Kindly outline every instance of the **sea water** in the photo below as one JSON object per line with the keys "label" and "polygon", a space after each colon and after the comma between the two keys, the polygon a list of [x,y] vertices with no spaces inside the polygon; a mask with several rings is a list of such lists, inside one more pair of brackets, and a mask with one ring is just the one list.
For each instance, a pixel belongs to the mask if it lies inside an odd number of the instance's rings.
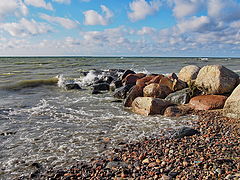
{"label": "sea water", "polygon": [[[34,171],[32,164],[37,162],[43,168],[67,168],[79,161],[87,161],[93,157],[99,155],[108,149],[114,148],[121,142],[129,142],[139,140],[144,137],[156,136],[163,129],[176,128],[183,125],[185,122],[195,118],[190,116],[179,118],[168,118],[160,116],[152,116],[148,117],[137,115],[123,108],[122,103],[114,103],[111,92],[92,96],[90,87],[88,86],[95,77],[91,70],[96,69],[102,70],[113,69],[131,69],[137,72],[165,74],[175,72],[177,74],[182,67],[192,64],[200,66],[211,64],[220,64],[240,74],[240,59],[228,58],[154,58],[124,57],[126,58],[110,57],[35,57],[21,58],[17,57],[7,58],[0,58],[0,179],[12,179],[23,175],[27,175]],[[63,88],[63,84],[67,81],[73,81],[78,83],[82,86],[82,90],[74,90],[68,91]],[[109,143],[104,143],[104,138],[110,139]],[[87,76],[83,76],[83,73],[90,72]]]}

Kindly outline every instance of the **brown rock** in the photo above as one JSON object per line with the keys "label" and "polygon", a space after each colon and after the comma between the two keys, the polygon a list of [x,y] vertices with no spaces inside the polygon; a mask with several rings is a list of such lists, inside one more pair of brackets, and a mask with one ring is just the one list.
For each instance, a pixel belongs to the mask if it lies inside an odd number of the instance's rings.
{"label": "brown rock", "polygon": [[133,113],[134,112],[143,115],[150,115],[159,114],[163,114],[163,113],[167,107],[171,105],[171,103],[170,102],[163,99],[148,97],[138,97],[133,101],[132,106]]}
{"label": "brown rock", "polygon": [[173,91],[178,91],[183,89],[187,87],[187,83],[181,80],[175,79],[173,81]]}
{"label": "brown rock", "polygon": [[165,75],[160,75],[162,74],[155,76],[153,79],[146,83],[147,85],[153,83],[159,83],[159,82],[164,76]]}
{"label": "brown rock", "polygon": [[180,105],[178,106],[173,106],[167,107],[165,111],[164,112],[164,116],[169,117],[179,117],[190,113],[192,109],[189,105]]}
{"label": "brown rock", "polygon": [[237,74],[223,66],[219,65],[207,65],[209,66],[204,66],[199,72],[196,79],[195,84],[198,88],[207,94],[221,94],[228,93],[232,92],[234,88],[235,88],[239,77]]}
{"label": "brown rock", "polygon": [[146,84],[148,82],[157,76],[151,75],[149,76],[147,76],[137,80],[136,83],[136,85],[144,87]]}
{"label": "brown rock", "polygon": [[188,82],[196,79],[198,74],[200,70],[200,67],[199,67],[195,65],[190,65],[183,67],[180,71],[178,75],[179,80],[181,80],[185,82]]}
{"label": "brown rock", "polygon": [[164,78],[161,78],[160,82],[159,80],[159,85],[164,86],[170,87],[168,88],[172,90],[173,90],[173,82],[170,78],[166,77],[162,77]]}
{"label": "brown rock", "polygon": [[146,74],[142,73],[139,73],[135,74],[128,74],[122,81],[124,85],[132,84],[136,84],[136,82],[137,80],[142,78],[146,76]]}
{"label": "brown rock", "polygon": [[143,96],[143,87],[135,85],[130,91],[125,100],[124,105],[126,107],[130,107],[132,106],[132,102],[133,102],[135,98]]}
{"label": "brown rock", "polygon": [[156,83],[152,83],[152,84],[147,85],[143,90],[144,97],[149,97],[162,98],[162,99],[166,97],[171,93],[172,93],[172,91],[169,87],[160,85]]}
{"label": "brown rock", "polygon": [[224,115],[228,117],[235,118],[240,118],[240,85],[238,85],[234,90],[230,96],[228,98],[225,103],[224,108]]}
{"label": "brown rock", "polygon": [[206,110],[219,109],[223,108],[225,102],[227,98],[226,96],[218,95],[200,95],[202,96],[197,96],[191,99],[189,103],[192,108],[196,110]]}

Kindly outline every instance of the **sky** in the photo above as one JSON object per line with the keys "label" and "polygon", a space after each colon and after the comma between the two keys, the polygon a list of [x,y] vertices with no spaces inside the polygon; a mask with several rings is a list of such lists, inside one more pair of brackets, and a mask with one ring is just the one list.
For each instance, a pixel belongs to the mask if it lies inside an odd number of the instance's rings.
{"label": "sky", "polygon": [[226,57],[240,57],[240,0],[0,0],[0,56],[111,56],[158,56],[163,57],[174,56],[179,57],[194,56],[207,57],[205,56]]}

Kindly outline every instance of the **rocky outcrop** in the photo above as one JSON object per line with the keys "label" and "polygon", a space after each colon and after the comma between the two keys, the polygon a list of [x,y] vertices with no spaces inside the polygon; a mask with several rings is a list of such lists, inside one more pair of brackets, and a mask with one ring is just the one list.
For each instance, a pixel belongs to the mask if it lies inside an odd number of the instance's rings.
{"label": "rocky outcrop", "polygon": [[229,93],[233,91],[233,90],[236,86],[239,76],[235,73],[232,71],[221,65],[207,65],[209,66],[204,66],[199,72],[196,79],[195,84],[198,88],[207,94],[220,94]]}
{"label": "rocky outcrop", "polygon": [[224,115],[228,117],[235,118],[239,118],[240,120],[240,85],[238,85],[234,90],[230,96],[226,101],[224,107]]}
{"label": "rocky outcrop", "polygon": [[180,71],[178,75],[178,78],[183,81],[186,82],[188,82],[196,79],[198,74],[200,70],[200,67],[199,67],[195,65],[190,65],[183,67]]}
{"label": "rocky outcrop", "polygon": [[132,106],[132,111],[138,114],[145,115],[163,114],[165,110],[168,106],[173,105],[170,102],[163,99],[158,98],[146,97],[138,97],[133,101]]}
{"label": "rocky outcrop", "polygon": [[218,95],[200,95],[202,96],[197,96],[191,99],[189,103],[190,107],[191,107],[196,110],[209,110],[218,109],[222,109],[227,98],[226,96]]}
{"label": "rocky outcrop", "polygon": [[138,73],[136,74],[130,74],[125,77],[122,81],[123,84],[126,85],[131,84],[135,85],[137,80],[142,78],[146,76],[146,74],[142,73]]}
{"label": "rocky outcrop", "polygon": [[139,86],[137,86],[135,85],[130,91],[125,100],[124,105],[126,107],[130,107],[132,106],[132,102],[133,102],[135,98],[143,96],[143,87]]}
{"label": "rocky outcrop", "polygon": [[162,98],[162,99],[169,95],[171,92],[172,94],[172,90],[168,87],[163,85],[163,86],[156,83],[153,83],[148,85],[143,89],[143,93],[145,97],[149,97]]}

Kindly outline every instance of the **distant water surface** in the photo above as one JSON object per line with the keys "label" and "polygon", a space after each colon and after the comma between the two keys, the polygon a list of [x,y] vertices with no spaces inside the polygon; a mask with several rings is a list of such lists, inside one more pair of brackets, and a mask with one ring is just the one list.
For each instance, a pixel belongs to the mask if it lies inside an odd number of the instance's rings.
{"label": "distant water surface", "polygon": [[[27,58],[0,58],[0,150],[0,179],[10,179],[31,173],[34,169],[31,165],[36,162],[45,168],[52,167],[68,167],[76,161],[88,160],[92,157],[100,154],[107,148],[111,148],[120,142],[132,141],[140,139],[146,136],[157,135],[161,129],[171,128],[175,128],[195,117],[169,118],[158,116],[146,117],[134,114],[124,109],[121,103],[112,103],[112,94],[108,93],[99,95],[91,95],[91,90],[86,86],[82,91],[67,91],[53,83],[58,76],[64,79],[72,79],[81,82],[81,73],[94,69],[131,69],[137,72],[154,73],[159,73],[164,74],[173,72],[178,73],[182,67],[192,64],[200,66],[211,64],[221,64],[234,71],[240,74],[240,59],[222,58],[139,58],[134,57],[128,58],[110,57],[54,57],[38,58],[29,57]],[[110,138],[111,140],[106,147],[103,141],[104,138]]]}

